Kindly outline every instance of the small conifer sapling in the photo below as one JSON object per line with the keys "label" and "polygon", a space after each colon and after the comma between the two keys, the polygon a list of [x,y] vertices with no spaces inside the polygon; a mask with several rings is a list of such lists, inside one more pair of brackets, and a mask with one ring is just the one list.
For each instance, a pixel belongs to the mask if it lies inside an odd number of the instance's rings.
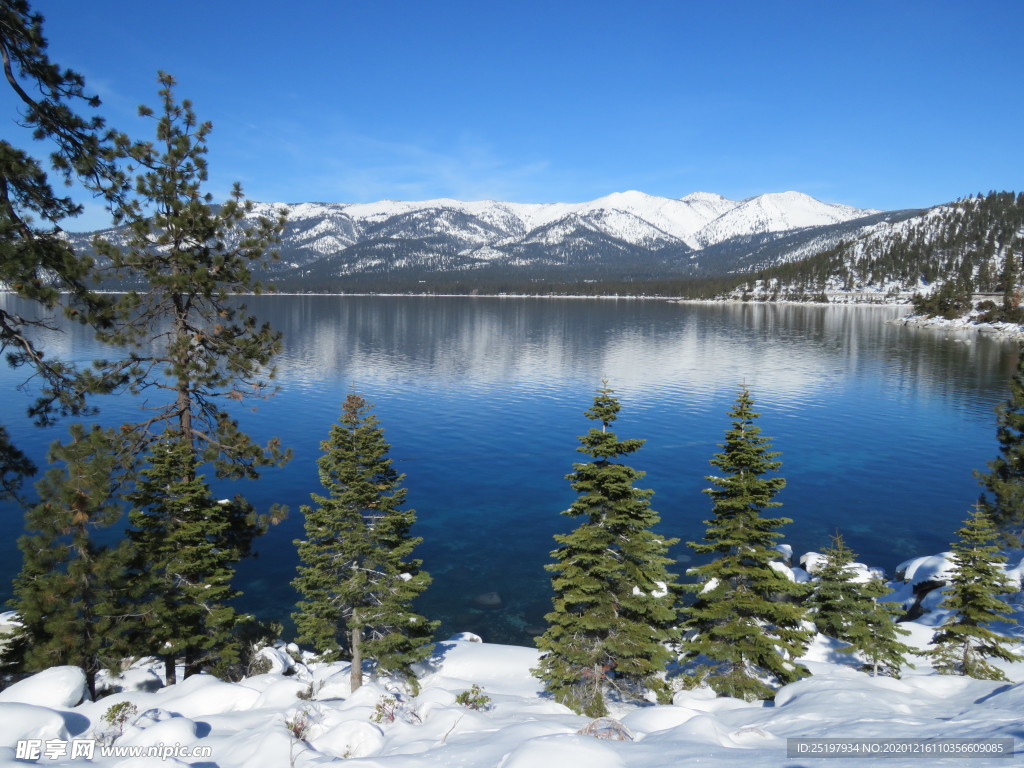
{"label": "small conifer sapling", "polygon": [[934,647],[929,652],[935,669],[941,673],[963,675],[981,679],[1006,680],[1005,674],[988,660],[996,659],[1008,662],[1022,661],[1024,657],[1008,649],[1016,640],[993,629],[992,624],[1009,623],[1010,608],[999,596],[1015,590],[1016,586],[1011,584],[1001,565],[1007,561],[995,543],[998,533],[987,513],[980,505],[976,505],[958,533],[958,540],[953,545],[953,566],[945,596],[939,607],[952,611],[948,619],[935,634],[932,643]]}
{"label": "small conifer sapling", "polygon": [[865,580],[851,566],[856,556],[845,543],[841,534],[837,533],[832,539],[832,545],[824,550],[825,559],[816,572],[817,579],[805,606],[818,631],[848,644],[840,651],[860,654],[873,676],[882,673],[899,678],[901,668],[907,664],[905,655],[915,650],[898,640],[898,636],[911,634],[894,621],[902,612],[901,607],[881,600],[892,591],[878,577],[872,576]]}

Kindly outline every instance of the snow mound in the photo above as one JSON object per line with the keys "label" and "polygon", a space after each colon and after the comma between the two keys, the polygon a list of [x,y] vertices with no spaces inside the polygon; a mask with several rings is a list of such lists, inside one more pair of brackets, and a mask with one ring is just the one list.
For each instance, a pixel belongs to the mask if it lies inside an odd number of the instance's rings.
{"label": "snow mound", "polygon": [[351,666],[347,663],[342,663],[314,670],[312,689],[317,700],[342,699],[351,695]]}
{"label": "snow mound", "polygon": [[174,686],[164,689],[153,695],[153,699],[158,702],[158,706],[186,717],[197,717],[249,709],[253,707],[260,696],[260,691],[239,684],[223,682],[211,675],[202,674],[192,676]]}
{"label": "snow mound", "polygon": [[294,660],[284,649],[276,647],[265,647],[259,651],[259,658],[267,660],[270,664],[269,673],[286,674],[294,668]]}
{"label": "snow mound", "polygon": [[578,734],[569,734],[543,737],[529,740],[514,749],[501,763],[501,768],[567,768],[572,765],[589,768],[625,768],[626,764],[622,757],[606,742]]}
{"label": "snow mound", "polygon": [[53,710],[36,705],[8,702],[2,702],[0,706],[0,745],[14,745],[17,741],[25,739],[68,739],[69,735],[63,717]]}
{"label": "snow mound", "polygon": [[311,746],[319,752],[338,758],[351,758],[366,757],[378,754],[384,748],[385,738],[382,729],[373,723],[361,720],[344,720],[330,727],[323,727],[321,734],[310,739]]}
{"label": "snow mound", "polygon": [[82,701],[86,694],[86,679],[84,671],[80,667],[68,666],[59,666],[47,669],[12,685],[0,693],[0,702],[13,702],[48,707],[73,707]]}
{"label": "snow mound", "polygon": [[[862,563],[856,562],[851,562],[846,567],[853,575],[851,580],[860,583],[867,583],[876,578],[884,578],[884,572],[879,569],[870,567]],[[801,556],[799,561],[804,570],[808,573],[814,575],[826,564],[827,559],[823,554],[816,552],[808,552]]]}
{"label": "snow mound", "polygon": [[634,710],[622,718],[622,722],[638,739],[647,734],[670,729],[676,727],[701,714],[699,711],[687,707],[677,706],[654,706]]}
{"label": "snow mound", "polygon": [[900,681],[886,677],[871,677],[851,669],[838,668],[831,672],[814,675],[783,687],[775,696],[776,708],[795,708],[805,711],[820,713],[837,710],[857,713],[860,718],[889,717],[896,715],[910,715],[915,711],[912,689]]}
{"label": "snow mound", "polygon": [[499,693],[529,696],[539,696],[544,686],[531,673],[531,669],[538,665],[540,654],[538,650],[532,648],[456,640],[438,643],[429,664],[434,673],[423,681],[426,685],[444,678],[451,681],[466,681],[462,687],[468,688],[470,683],[478,683],[488,694]]}
{"label": "snow mound", "polygon": [[[285,708],[298,698],[299,694],[303,694],[309,690],[309,685],[293,678],[276,679],[261,691],[258,698],[252,703],[252,708]],[[314,685],[313,690],[317,690]]]}
{"label": "snow mound", "polygon": [[170,717],[145,728],[134,728],[124,733],[117,743],[123,745],[141,746],[146,747],[168,744],[176,744],[188,745],[197,741],[198,735],[197,723],[189,718],[181,717]]}
{"label": "snow mound", "polygon": [[953,567],[953,552],[944,552],[937,555],[915,558],[902,562],[896,569],[896,579],[915,586],[926,581],[941,582],[947,581]]}

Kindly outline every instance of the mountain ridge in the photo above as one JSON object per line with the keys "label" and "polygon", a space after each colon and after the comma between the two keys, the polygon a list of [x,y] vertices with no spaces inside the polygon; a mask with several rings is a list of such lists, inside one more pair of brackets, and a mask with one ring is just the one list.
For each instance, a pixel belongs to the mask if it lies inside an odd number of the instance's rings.
{"label": "mountain ridge", "polygon": [[[268,267],[264,276],[285,290],[412,290],[456,279],[470,289],[490,290],[496,285],[562,283],[625,281],[640,282],[670,278],[700,278],[750,270],[754,251],[762,263],[788,260],[788,252],[777,252],[771,244],[785,240],[788,249],[830,247],[858,231],[858,223],[885,212],[823,202],[801,192],[766,193],[737,201],[702,190],[675,199],[627,189],[580,203],[522,203],[490,200],[462,201],[451,198],[410,201],[383,200],[369,203],[254,203],[249,217],[274,216],[282,206],[290,211],[279,249],[281,259]],[[88,248],[91,234],[69,235],[74,247]],[[117,244],[121,234],[115,229],[99,233]]]}

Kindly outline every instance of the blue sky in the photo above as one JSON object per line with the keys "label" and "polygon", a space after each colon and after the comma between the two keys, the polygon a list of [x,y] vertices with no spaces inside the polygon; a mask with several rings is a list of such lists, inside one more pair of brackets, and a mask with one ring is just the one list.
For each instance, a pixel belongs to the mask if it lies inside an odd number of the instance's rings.
{"label": "blue sky", "polygon": [[[162,69],[177,77],[179,97],[191,99],[200,118],[212,121],[209,192],[222,199],[237,179],[252,199],[279,202],[452,198],[576,203],[628,188],[675,198],[700,189],[739,199],[766,192],[798,190],[830,202],[885,209],[927,206],[988,189],[1024,189],[1021,137],[1024,112],[1023,2],[1019,0],[900,2],[724,2],[564,0],[501,2],[294,0],[290,3],[214,0],[141,3],[136,0],[35,0],[33,7],[44,15],[53,60],[84,74],[110,124],[139,138],[150,138],[151,125],[134,116],[139,103],[156,104],[156,71]],[[28,142],[11,123],[14,103],[5,91],[0,99],[0,136]],[[106,223],[100,211],[94,209],[67,229],[88,229]]]}

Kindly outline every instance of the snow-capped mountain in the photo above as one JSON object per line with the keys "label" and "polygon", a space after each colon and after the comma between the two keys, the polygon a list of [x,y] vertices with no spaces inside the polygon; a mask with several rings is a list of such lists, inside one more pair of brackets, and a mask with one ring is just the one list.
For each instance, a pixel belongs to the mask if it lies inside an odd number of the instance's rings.
{"label": "snow-capped mountain", "polygon": [[[437,199],[418,202],[390,201],[350,204],[303,203],[289,206],[290,236],[322,253],[372,237],[419,237],[433,235],[451,235],[466,244],[508,245],[512,242],[557,237],[559,232],[572,232],[580,222],[605,234],[636,245],[672,243],[699,249],[739,235],[779,232],[805,227],[835,224],[878,212],[825,203],[798,192],[770,193],[738,202],[710,193],[697,192],[678,199],[654,196],[636,191],[615,193],[584,203],[523,204],[492,201],[465,202],[451,199]],[[280,205],[259,205],[257,213],[266,213]],[[328,248],[314,245],[326,241]]]}
{"label": "snow-capped mountain", "polygon": [[795,233],[854,221],[878,212],[825,203],[798,192],[771,193],[739,201],[700,191],[675,199],[626,190],[581,203],[525,203],[444,199],[359,203],[256,204],[252,216],[273,215],[282,207],[289,209],[288,222],[280,248],[281,260],[272,278],[284,288],[323,290],[328,281],[372,281],[378,286],[390,279],[423,281],[463,274],[494,281],[498,277],[586,280],[639,279],[727,273],[738,254],[729,244],[765,243]]}
{"label": "snow-capped mountain", "polygon": [[857,209],[849,206],[823,203],[799,192],[787,192],[775,194],[767,194],[744,200],[723,213],[703,227],[695,235],[701,247],[712,245],[737,237],[755,234],[774,233],[841,223],[873,214],[879,211]]}
{"label": "snow-capped mountain", "polygon": [[[796,192],[762,195],[738,202],[715,194],[699,192],[675,199],[626,190],[586,202],[538,204],[444,199],[345,204],[305,203],[289,205],[289,222],[281,249],[285,265],[303,274],[326,278],[406,272],[454,272],[521,268],[564,269],[586,264],[600,268],[603,274],[624,274],[639,268],[645,275],[700,271],[696,253],[739,237],[775,237],[800,229],[832,225],[871,215],[877,212],[826,203]],[[259,204],[254,214],[267,214],[280,205]]]}

